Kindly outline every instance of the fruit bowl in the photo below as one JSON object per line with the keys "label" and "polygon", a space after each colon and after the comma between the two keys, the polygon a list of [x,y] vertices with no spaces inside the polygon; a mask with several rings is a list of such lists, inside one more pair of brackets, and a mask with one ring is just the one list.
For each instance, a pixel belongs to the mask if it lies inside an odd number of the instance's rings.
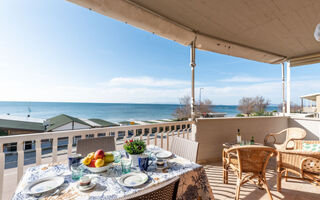
{"label": "fruit bowl", "polygon": [[100,167],[91,167],[84,165],[83,165],[85,169],[87,169],[91,172],[95,173],[99,173],[107,171],[112,165],[113,162],[108,163],[107,165]]}

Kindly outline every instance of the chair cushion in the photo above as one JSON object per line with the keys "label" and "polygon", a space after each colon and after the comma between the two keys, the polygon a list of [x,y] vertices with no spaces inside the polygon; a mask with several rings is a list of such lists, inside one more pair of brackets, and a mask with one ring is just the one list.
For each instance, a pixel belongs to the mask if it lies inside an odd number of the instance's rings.
{"label": "chair cushion", "polygon": [[320,144],[314,144],[302,143],[302,150],[305,151],[320,152]]}

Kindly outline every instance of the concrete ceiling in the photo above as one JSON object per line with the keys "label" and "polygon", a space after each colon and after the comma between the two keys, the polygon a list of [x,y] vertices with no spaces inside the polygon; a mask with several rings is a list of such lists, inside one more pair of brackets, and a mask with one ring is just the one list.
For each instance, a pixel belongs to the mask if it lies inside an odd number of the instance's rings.
{"label": "concrete ceiling", "polygon": [[291,60],[291,66],[296,66],[320,62],[320,44],[314,38],[313,34],[316,26],[320,21],[320,0],[205,0],[90,0],[68,0],[77,4],[95,11],[102,14],[132,25],[136,27],[153,33],[168,39],[173,40],[183,45],[188,45],[194,40],[197,48],[200,49],[272,64],[280,63],[287,60]]}

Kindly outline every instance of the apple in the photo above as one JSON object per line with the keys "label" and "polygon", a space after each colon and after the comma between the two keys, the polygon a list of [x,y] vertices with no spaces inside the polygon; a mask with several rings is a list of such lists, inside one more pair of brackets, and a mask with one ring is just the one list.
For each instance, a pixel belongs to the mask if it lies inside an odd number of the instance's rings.
{"label": "apple", "polygon": [[97,159],[95,160],[99,159],[103,159],[104,157],[104,151],[101,149],[100,149],[96,151],[94,155],[94,159]]}
{"label": "apple", "polygon": [[90,163],[89,167],[95,167],[95,163],[97,161],[94,159],[92,159]]}

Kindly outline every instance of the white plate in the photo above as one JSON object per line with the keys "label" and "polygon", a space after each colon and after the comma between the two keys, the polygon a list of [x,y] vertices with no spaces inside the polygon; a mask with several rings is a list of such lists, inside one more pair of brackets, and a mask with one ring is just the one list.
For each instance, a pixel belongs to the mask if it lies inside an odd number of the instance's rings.
{"label": "white plate", "polygon": [[57,188],[63,184],[64,182],[64,178],[62,177],[50,177],[46,178],[43,178],[36,181],[27,185],[25,190],[27,194],[34,195],[43,193],[51,191]]}
{"label": "white plate", "polygon": [[126,187],[137,187],[142,185],[148,181],[148,176],[144,173],[140,173],[132,172],[121,176],[119,180],[118,181],[119,184]]}
{"label": "white plate", "polygon": [[79,191],[87,191],[95,187],[96,186],[96,182],[91,181],[91,183],[87,186],[80,186],[80,182],[79,184],[78,182],[76,186]]}
{"label": "white plate", "polygon": [[159,152],[158,152],[154,155],[159,159],[166,159],[171,157],[172,155],[172,153],[168,151],[161,151]]}

